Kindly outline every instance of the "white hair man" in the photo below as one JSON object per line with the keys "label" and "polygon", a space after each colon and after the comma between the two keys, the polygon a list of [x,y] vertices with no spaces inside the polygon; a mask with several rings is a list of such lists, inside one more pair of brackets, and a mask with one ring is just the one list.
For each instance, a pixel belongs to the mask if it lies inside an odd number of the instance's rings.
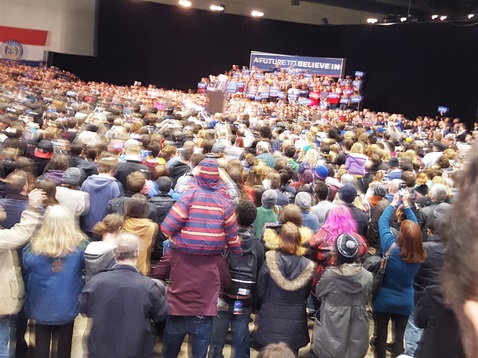
{"label": "white hair man", "polygon": [[270,153],[271,147],[270,149],[270,144],[266,141],[261,141],[257,143],[256,148],[256,158],[262,161],[269,167],[274,168],[275,164],[275,160],[274,156]]}
{"label": "white hair man", "polygon": [[141,275],[136,267],[140,245],[138,237],[129,233],[124,233],[116,238],[116,245],[113,251],[116,263],[111,270],[98,273],[86,284],[80,297],[80,311],[93,320],[93,324],[88,339],[88,347],[89,357],[104,357],[108,356],[121,357],[127,357],[131,356],[146,357],[151,356],[154,346],[153,334],[151,320],[155,321],[165,319],[168,307],[166,302],[164,286],[158,281]]}

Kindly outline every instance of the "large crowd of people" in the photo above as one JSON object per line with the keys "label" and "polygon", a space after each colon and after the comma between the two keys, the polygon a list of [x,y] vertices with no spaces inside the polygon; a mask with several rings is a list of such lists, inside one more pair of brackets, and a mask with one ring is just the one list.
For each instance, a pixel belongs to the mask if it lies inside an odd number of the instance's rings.
{"label": "large crowd of people", "polygon": [[[370,349],[380,358],[390,349],[393,357],[473,357],[478,350],[473,327],[476,322],[475,245],[473,237],[476,224],[476,145],[477,125],[469,129],[457,118],[423,116],[412,120],[402,115],[361,109],[352,99],[360,94],[361,78],[334,79],[273,68],[270,73],[234,68],[225,74],[204,79],[198,91],[183,92],[140,86],[118,86],[105,83],[83,82],[70,73],[51,67],[35,68],[9,62],[0,63],[0,223],[4,230],[0,230],[0,356],[70,357],[74,322],[79,313],[91,319],[86,348],[90,357],[150,357],[158,335],[162,336],[161,351],[164,358],[177,357],[187,334],[192,357],[222,357],[229,327],[233,357],[250,357],[250,346],[259,349],[262,357],[292,357],[310,343],[311,354],[319,358],[364,357]],[[374,276],[361,265],[375,255],[388,258],[380,288],[372,295]],[[224,113],[208,113],[208,92],[219,89],[229,93]],[[28,321],[35,334],[35,344],[28,346],[25,337]],[[166,320],[164,331],[155,329],[151,323]],[[393,337],[387,337],[391,320]],[[314,322],[311,336],[307,324]],[[440,280],[444,268],[445,285]],[[253,317],[254,330],[248,330]]]}
{"label": "large crowd of people", "polygon": [[231,70],[223,74],[204,78],[198,84],[197,92],[202,93],[222,91],[226,92],[230,98],[246,98],[252,101],[263,102],[285,103],[290,105],[307,106],[313,109],[319,108],[324,109],[358,109],[363,99],[361,92],[362,88],[362,77],[357,75],[354,79],[348,75],[338,80],[330,76],[322,76],[305,71],[299,71],[292,67],[283,69],[277,64],[268,71],[259,70],[254,67],[250,70],[246,65],[241,70],[238,65],[233,65]]}

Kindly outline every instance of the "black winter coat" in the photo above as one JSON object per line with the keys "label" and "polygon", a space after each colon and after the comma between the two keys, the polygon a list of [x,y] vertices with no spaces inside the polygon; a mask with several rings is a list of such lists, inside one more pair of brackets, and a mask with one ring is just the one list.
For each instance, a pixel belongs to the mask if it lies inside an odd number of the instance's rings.
{"label": "black winter coat", "polygon": [[128,175],[134,172],[139,171],[143,173],[146,177],[146,179],[150,179],[150,174],[149,167],[143,164],[138,160],[127,159],[126,161],[119,163],[116,167],[115,174],[115,178],[122,183],[124,189],[127,190],[127,185],[126,180]]}
{"label": "black winter coat", "polygon": [[452,310],[444,303],[442,294],[438,285],[434,285],[425,289],[420,299],[415,308],[414,316],[414,320],[417,327],[424,329],[418,349],[417,354],[417,358],[431,358],[442,357],[465,358],[460,338],[458,323]]}
{"label": "black winter coat", "polygon": [[315,269],[315,263],[304,257],[285,254],[271,250],[266,253],[266,258],[259,274],[257,286],[257,296],[260,302],[260,307],[256,317],[257,329],[254,336],[257,342],[262,346],[266,346],[271,343],[285,342],[292,350],[297,351],[309,343],[306,309],[306,300],[310,292],[311,282]]}
{"label": "black winter coat", "polygon": [[150,320],[158,320],[166,318],[168,309],[165,294],[154,280],[139,273],[136,268],[128,265],[116,265],[109,271],[98,273],[86,284],[80,297],[80,312],[85,314],[92,319],[93,323],[88,340],[88,353],[90,358],[103,358],[107,357],[124,358],[128,357],[145,358],[150,358],[154,347],[154,329]]}
{"label": "black winter coat", "polygon": [[169,168],[168,170],[173,183],[172,184],[172,188],[174,188],[179,178],[180,177],[187,173],[191,171],[191,167],[186,163],[184,163],[179,160],[178,160],[172,164]]}
{"label": "black winter coat", "polygon": [[438,285],[440,282],[440,273],[444,263],[444,256],[446,247],[442,240],[436,236],[430,236],[427,242],[423,243],[423,247],[426,253],[426,259],[421,265],[414,280],[415,299],[415,303],[418,302],[423,291],[428,287],[434,285]]}
{"label": "black winter coat", "polygon": [[[156,214],[157,221],[154,221],[160,226],[168,214],[170,210],[174,205],[176,201],[166,193],[161,193],[157,196],[153,197],[148,200],[154,206]],[[164,235],[161,230],[158,230],[156,241],[154,248],[154,252],[153,256],[157,259],[161,256],[163,247],[163,242],[167,239]]]}
{"label": "black winter coat", "polygon": [[[120,196],[116,198],[109,200],[108,203],[105,216],[109,214],[116,213],[122,216],[126,215],[126,205],[128,201],[135,193],[129,192],[125,192]],[[148,218],[157,223],[158,219],[155,206],[149,202],[147,204],[146,211],[144,214],[146,218]]]}
{"label": "black winter coat", "polygon": [[344,203],[344,207],[345,206],[350,210],[353,217],[357,224],[357,233],[365,237],[367,236],[368,227],[369,223],[369,219],[367,214],[352,204],[348,203]]}

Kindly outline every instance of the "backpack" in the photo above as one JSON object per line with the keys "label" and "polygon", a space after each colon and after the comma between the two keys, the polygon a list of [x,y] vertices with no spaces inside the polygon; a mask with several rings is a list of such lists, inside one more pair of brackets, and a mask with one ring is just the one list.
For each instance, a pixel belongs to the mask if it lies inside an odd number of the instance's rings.
{"label": "backpack", "polygon": [[[257,254],[255,249],[248,253],[241,256],[231,255],[231,251],[230,249],[225,253],[225,258],[229,265],[232,283],[230,288],[225,291],[227,294],[237,296],[249,296],[253,294],[255,289],[257,276]],[[256,245],[260,244],[259,240]]]}

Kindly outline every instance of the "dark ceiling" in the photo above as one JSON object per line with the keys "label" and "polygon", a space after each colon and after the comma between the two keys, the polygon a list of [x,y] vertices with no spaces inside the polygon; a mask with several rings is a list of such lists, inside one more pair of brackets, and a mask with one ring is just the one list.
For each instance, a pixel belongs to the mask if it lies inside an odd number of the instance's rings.
{"label": "dark ceiling", "polygon": [[446,15],[451,19],[461,20],[466,18],[468,14],[473,13],[478,14],[478,0],[303,0],[308,2],[340,7],[344,8],[358,10],[385,15],[411,15],[421,20],[428,20],[432,14]]}

